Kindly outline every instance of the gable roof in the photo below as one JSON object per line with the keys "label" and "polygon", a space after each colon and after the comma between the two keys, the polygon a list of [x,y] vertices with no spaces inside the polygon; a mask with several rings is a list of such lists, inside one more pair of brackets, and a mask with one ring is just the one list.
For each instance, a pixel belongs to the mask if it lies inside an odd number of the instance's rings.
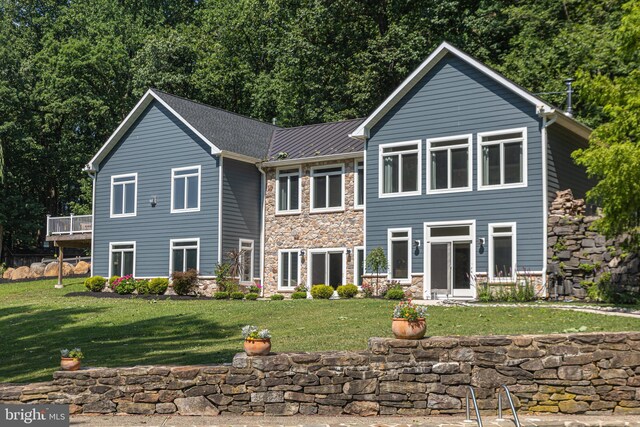
{"label": "gable roof", "polygon": [[87,165],[86,170],[97,170],[99,163],[103,160],[140,116],[151,102],[156,101],[160,103],[199,137],[211,148],[211,154],[233,153],[256,161],[264,158],[268,155],[269,144],[273,133],[278,127],[228,111],[213,107],[153,89],[149,89]]}
{"label": "gable roof", "polygon": [[390,111],[392,107],[404,97],[435,65],[449,53],[458,57],[534,105],[539,115],[553,115],[559,125],[563,126],[583,137],[588,138],[591,129],[562,112],[494,70],[488,67],[477,60],[446,42],[442,42],[431,54],[427,59],[402,82],[398,88],[351,133],[350,137],[362,139],[368,138],[370,130]]}
{"label": "gable roof", "polygon": [[281,128],[274,131],[270,146],[268,160],[278,160],[280,153],[286,153],[286,160],[311,158],[322,156],[328,156],[359,152],[364,150],[363,142],[349,137],[349,133],[356,129],[365,120],[363,118],[334,122],[309,125],[290,128]]}

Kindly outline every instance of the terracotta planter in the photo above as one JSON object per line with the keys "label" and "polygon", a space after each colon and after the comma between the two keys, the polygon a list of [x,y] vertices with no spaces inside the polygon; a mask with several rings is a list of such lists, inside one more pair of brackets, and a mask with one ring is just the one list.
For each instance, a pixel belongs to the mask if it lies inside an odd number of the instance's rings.
{"label": "terracotta planter", "polygon": [[81,360],[77,358],[72,358],[62,357],[61,360],[61,366],[62,370],[67,371],[75,371],[81,368]]}
{"label": "terracotta planter", "polygon": [[423,338],[426,332],[426,323],[425,318],[419,318],[417,321],[411,322],[405,319],[397,318],[392,319],[392,331],[395,337],[399,339],[411,339],[415,340]]}
{"label": "terracotta planter", "polygon": [[271,347],[271,343],[270,339],[248,339],[244,341],[244,349],[248,356],[257,356],[266,355],[270,353]]}

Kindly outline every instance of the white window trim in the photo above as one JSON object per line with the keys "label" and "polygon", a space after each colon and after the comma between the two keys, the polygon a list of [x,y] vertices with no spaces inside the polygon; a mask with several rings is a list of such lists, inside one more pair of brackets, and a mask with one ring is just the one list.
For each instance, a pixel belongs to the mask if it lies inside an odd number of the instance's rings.
{"label": "white window trim", "polygon": [[[135,279],[136,277],[136,241],[127,241],[125,242],[109,242],[109,265],[108,269],[109,273],[109,277],[116,275],[111,271],[112,267],[112,260],[113,246],[120,245],[133,245],[132,252],[133,250],[133,272],[132,274]],[[122,251],[121,249],[117,251]],[[121,274],[116,274],[119,276]]]}
{"label": "white window trim", "polygon": [[[275,208],[276,215],[288,215],[299,214],[301,213],[302,197],[302,171],[300,166],[296,167],[281,167],[276,170],[276,186],[275,184],[276,198],[275,196],[276,202]],[[281,210],[279,209],[280,203],[280,177],[281,171],[286,170],[291,170],[294,169],[298,169],[298,209]],[[293,175],[287,174],[289,176]],[[289,187],[290,190],[290,184]]]}
{"label": "white window trim", "polygon": [[[239,239],[239,251],[242,251],[243,244],[250,243],[251,247],[251,255],[250,280],[246,281],[242,281],[242,274],[239,278],[241,283],[246,284],[253,284],[254,279],[254,275],[255,247],[254,240],[250,239]],[[244,262],[244,253],[241,259],[242,265]]]}
{"label": "white window trim", "polygon": [[[364,160],[355,160],[354,163],[354,205],[354,210],[364,210],[366,202],[366,177],[365,164]],[[363,190],[363,203],[358,205],[359,187],[360,181],[358,177],[358,164],[362,162],[363,178],[364,183]]]}
{"label": "white window trim", "polygon": [[[137,192],[138,176],[138,172],[134,173],[131,173],[115,175],[111,175],[110,198],[110,218],[114,218],[133,217],[137,216]],[[125,178],[127,177],[133,177],[134,185],[134,209],[133,213],[128,213],[116,214],[113,212],[114,206],[113,200],[114,194],[113,188],[115,183],[114,180],[120,178]],[[123,184],[122,182],[117,184]],[[123,211],[124,209],[124,203],[123,205]]]}
{"label": "white window trim", "polygon": [[[472,134],[465,134],[463,135],[451,136],[435,138],[426,139],[427,148],[426,157],[426,194],[440,194],[464,192],[472,191],[473,163]],[[449,188],[443,189],[431,189],[431,157],[430,155],[432,151],[446,151],[452,147],[459,148],[466,146],[468,151],[468,178],[466,187],[451,188],[451,156],[448,156],[448,182]],[[462,140],[467,139],[467,144],[459,144],[449,147],[439,147],[432,149],[430,144],[458,140]]]}
{"label": "white window trim", "polygon": [[[492,223],[488,224],[489,238],[489,253],[488,260],[489,264],[488,268],[489,274],[489,281],[497,283],[508,282],[512,282],[516,280],[517,276],[516,265],[517,267],[517,231],[516,222],[505,222],[503,223]],[[493,250],[494,246],[494,237],[506,237],[508,236],[512,237],[512,267],[511,265],[512,276],[508,277],[495,277],[494,254]],[[511,227],[512,232],[504,232],[494,233],[494,229],[500,227]]]}
{"label": "white window trim", "polygon": [[[356,284],[358,277],[357,278],[358,270],[358,265],[360,262],[364,262],[365,259],[366,261],[366,251],[364,246],[354,246],[353,253],[353,280],[354,284]],[[357,255],[359,250],[363,250],[363,260],[359,260]],[[363,275],[366,274],[366,264],[363,270]],[[357,285],[355,285],[360,288],[362,287]]]}
{"label": "white window trim", "polygon": [[[297,248],[293,248],[289,249],[278,249],[278,276],[277,289],[280,291],[293,291],[300,284],[301,280],[301,276],[302,258],[300,254],[301,249]],[[283,279],[282,274],[283,273],[281,268],[282,256],[283,253],[292,253],[294,252],[298,254],[297,261],[298,266],[297,271],[296,285],[293,287],[289,287],[281,286],[282,280]]]}
{"label": "white window trim", "polygon": [[[341,164],[337,164],[317,166],[310,168],[310,198],[309,203],[311,213],[343,212],[345,209],[345,166],[342,162]],[[337,168],[340,167],[341,169],[340,178],[341,176],[341,205],[337,207],[317,208],[313,208],[314,194],[314,189],[315,171],[320,170],[333,168]],[[327,179],[327,189],[329,188]],[[328,197],[327,202],[328,204]]]}
{"label": "white window trim", "polygon": [[[527,130],[526,126],[521,128],[515,128],[496,131],[477,133],[477,186],[479,191],[501,189],[520,188],[527,187],[528,179],[528,145],[527,143],[528,139]],[[521,131],[522,135],[522,150],[523,154],[522,165],[523,182],[521,183],[486,185],[482,184],[483,169],[482,166],[482,147],[486,145],[496,145],[500,143],[500,141],[495,141],[483,143],[481,138],[489,136],[495,136],[505,134],[516,133]],[[504,150],[501,148],[501,179],[503,179],[504,161]]]}
{"label": "white window trim", "polygon": [[[397,281],[404,284],[411,283],[412,271],[412,252],[413,247],[412,234],[412,228],[391,228],[387,230],[388,237],[387,242],[387,248],[389,265],[387,269],[387,278],[391,281]],[[400,278],[392,277],[392,266],[393,256],[392,241],[402,241],[407,239],[408,243],[408,277],[404,278]],[[407,232],[408,234],[406,238],[392,238],[392,234],[397,232]]]}
{"label": "white window trim", "polygon": [[[324,253],[335,252],[333,253],[342,252],[342,285],[346,284],[346,275],[347,271],[346,254],[347,249],[343,247],[335,247],[333,248],[318,248],[308,249],[305,258],[307,258],[307,286],[310,292],[312,284],[311,285],[312,277],[312,257],[311,255],[315,253]],[[327,274],[328,270],[324,273]],[[328,269],[328,263],[327,266]]]}
{"label": "white window trim", "polygon": [[[201,165],[195,165],[186,167],[174,168],[171,169],[171,188],[170,213],[178,213],[195,212],[199,212],[201,208],[201,191],[202,187],[201,182]],[[192,169],[197,169],[198,183],[198,204],[197,208],[174,209],[174,195],[175,177],[175,173],[181,171],[186,170],[190,170]],[[185,186],[185,202],[187,197],[187,190]]]}
{"label": "white window trim", "polygon": [[[171,277],[173,270],[172,271],[173,265],[173,257],[174,243],[189,242],[197,242],[196,248],[197,252],[197,264],[196,269],[199,273],[200,269],[200,238],[181,238],[179,239],[170,239],[169,268],[169,277]],[[186,262],[186,257],[185,260]]]}
{"label": "white window trim", "polygon": [[[393,143],[382,144],[379,146],[378,161],[378,180],[379,198],[384,198],[403,197],[421,195],[422,193],[422,140],[411,140],[413,141],[408,141]],[[417,145],[418,149],[417,153],[418,155],[418,163],[417,167],[418,171],[417,182],[417,190],[409,192],[384,193],[384,174],[383,150],[386,148],[391,148],[406,145]]]}

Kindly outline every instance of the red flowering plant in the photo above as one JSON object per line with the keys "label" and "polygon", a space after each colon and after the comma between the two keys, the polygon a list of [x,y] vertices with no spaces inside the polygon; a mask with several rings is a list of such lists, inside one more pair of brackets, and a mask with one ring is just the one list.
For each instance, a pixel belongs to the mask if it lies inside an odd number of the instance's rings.
{"label": "red flowering plant", "polygon": [[136,282],[132,275],[127,275],[114,280],[111,286],[114,291],[115,292],[122,295],[132,294],[136,287]]}
{"label": "red flowering plant", "polygon": [[393,316],[394,319],[405,319],[411,322],[415,322],[426,317],[427,313],[427,306],[417,305],[413,304],[409,298],[407,301],[402,301],[394,307]]}

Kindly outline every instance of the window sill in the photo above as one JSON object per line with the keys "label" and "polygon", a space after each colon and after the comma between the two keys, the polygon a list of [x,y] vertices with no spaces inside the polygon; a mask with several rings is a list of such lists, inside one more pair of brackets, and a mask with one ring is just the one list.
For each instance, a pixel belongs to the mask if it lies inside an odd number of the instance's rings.
{"label": "window sill", "polygon": [[463,188],[443,189],[431,190],[427,190],[426,194],[429,195],[447,194],[458,193],[471,192],[473,188],[469,187],[465,187]]}
{"label": "window sill", "polygon": [[131,214],[112,214],[111,213],[110,218],[122,218],[135,217],[138,215],[135,213]]}
{"label": "window sill", "polygon": [[333,208],[315,209],[311,209],[310,212],[312,214],[333,213],[338,213],[343,212],[345,211],[344,207],[339,207],[337,208]]}
{"label": "window sill", "polygon": [[398,198],[403,197],[418,196],[422,195],[422,191],[416,191],[414,192],[393,193],[379,193],[379,198]]}
{"label": "window sill", "polygon": [[196,208],[198,209],[189,209],[171,210],[170,212],[171,214],[178,213],[185,213],[200,212],[200,208]]}
{"label": "window sill", "polygon": [[277,211],[275,214],[275,216],[287,216],[300,215],[302,211],[298,210],[296,211]]}
{"label": "window sill", "polygon": [[364,211],[365,207],[364,205],[357,205],[355,206],[354,206],[353,210],[356,211]]}
{"label": "window sill", "polygon": [[523,188],[527,187],[527,183],[519,183],[515,184],[493,185],[488,186],[484,185],[485,186],[479,185],[478,187],[478,191],[486,191],[495,190],[508,189]]}

